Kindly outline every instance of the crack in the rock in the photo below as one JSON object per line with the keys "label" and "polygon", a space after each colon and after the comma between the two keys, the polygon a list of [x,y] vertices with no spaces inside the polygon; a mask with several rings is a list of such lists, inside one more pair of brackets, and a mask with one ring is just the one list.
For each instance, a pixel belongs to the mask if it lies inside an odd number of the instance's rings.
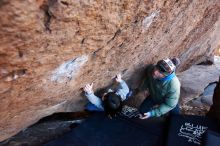
{"label": "crack in the rock", "polygon": [[66,6],[69,6],[69,3],[65,1],[61,1],[62,4]]}
{"label": "crack in the rock", "polygon": [[42,4],[40,8],[44,11],[44,22],[45,30],[49,32],[50,34],[51,32],[52,31],[50,27],[51,19],[52,16],[49,12],[49,7],[48,3],[43,3],[45,4]]}
{"label": "crack in the rock", "polygon": [[51,21],[51,16],[48,9],[49,9],[49,6],[46,12],[45,10],[45,17],[46,21],[45,19],[45,26],[47,32],[48,30],[51,34],[52,29],[51,31],[50,25]]}
{"label": "crack in the rock", "polygon": [[115,37],[119,35],[121,33],[121,29],[119,29],[115,32],[114,36],[106,43],[108,44],[115,39]]}
{"label": "crack in the rock", "polygon": [[98,52],[104,47],[97,49],[96,51],[92,52],[92,55],[95,56],[97,52]]}
{"label": "crack in the rock", "polygon": [[81,41],[81,44],[84,44],[85,40],[85,39],[84,37]]}

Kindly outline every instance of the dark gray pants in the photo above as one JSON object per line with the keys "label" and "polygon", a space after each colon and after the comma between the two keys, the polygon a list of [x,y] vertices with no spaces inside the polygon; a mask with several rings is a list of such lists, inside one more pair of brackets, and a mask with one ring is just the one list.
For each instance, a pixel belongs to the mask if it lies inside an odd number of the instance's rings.
{"label": "dark gray pants", "polygon": [[[146,98],[142,103],[139,109],[139,110],[141,113],[145,113],[151,111],[155,105],[158,105],[162,103],[156,103],[150,96]],[[178,103],[175,108],[170,111],[171,114],[180,114],[180,110],[179,105]]]}

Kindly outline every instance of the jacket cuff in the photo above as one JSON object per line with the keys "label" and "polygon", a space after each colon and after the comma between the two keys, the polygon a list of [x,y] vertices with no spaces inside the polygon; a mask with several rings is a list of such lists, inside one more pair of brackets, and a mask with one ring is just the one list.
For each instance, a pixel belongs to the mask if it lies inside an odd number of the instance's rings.
{"label": "jacket cuff", "polygon": [[85,92],[85,95],[88,96],[94,94],[93,92],[91,93],[89,93]]}
{"label": "jacket cuff", "polygon": [[150,117],[155,117],[155,111],[153,110],[151,111],[150,112]]}

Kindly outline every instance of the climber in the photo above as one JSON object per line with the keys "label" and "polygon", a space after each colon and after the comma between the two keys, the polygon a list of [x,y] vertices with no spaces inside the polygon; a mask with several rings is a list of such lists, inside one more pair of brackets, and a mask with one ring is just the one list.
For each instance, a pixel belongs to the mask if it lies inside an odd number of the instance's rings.
{"label": "climber", "polygon": [[140,119],[146,119],[150,117],[158,117],[163,115],[171,111],[171,113],[178,114],[180,110],[179,107],[178,102],[180,95],[180,83],[178,79],[175,74],[176,67],[178,66],[180,62],[178,58],[173,58],[172,60],[167,58],[162,60],[158,61],[156,65],[149,65],[146,69],[146,78],[140,86],[139,88],[139,92],[142,91],[146,94],[145,95],[146,99],[143,101],[139,108],[141,114],[139,116]]}
{"label": "climber", "polygon": [[121,110],[122,106],[122,102],[127,99],[127,96],[129,92],[129,88],[124,80],[122,80],[121,75],[122,74],[118,74],[114,79],[118,85],[118,86],[114,92],[112,89],[107,90],[109,91],[105,93],[104,93],[101,99],[94,94],[92,87],[93,89],[93,82],[92,84],[88,84],[84,87],[85,95],[89,101],[89,102],[86,107],[87,110],[90,111],[104,111],[108,114],[115,114]]}

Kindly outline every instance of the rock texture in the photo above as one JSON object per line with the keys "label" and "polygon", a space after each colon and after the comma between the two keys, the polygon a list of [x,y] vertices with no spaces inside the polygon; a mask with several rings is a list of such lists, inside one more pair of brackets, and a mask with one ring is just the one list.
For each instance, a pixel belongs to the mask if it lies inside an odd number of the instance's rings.
{"label": "rock texture", "polygon": [[[215,56],[214,59],[214,64],[212,65],[194,65],[192,66],[187,70],[178,74],[181,84],[181,91],[182,103],[185,104],[194,99],[198,98],[204,91],[204,90],[210,83],[217,82],[220,74],[220,58],[219,56]],[[211,94],[211,97],[209,98],[212,98],[213,93],[209,93]],[[215,85],[214,87],[212,87],[214,91]]]}
{"label": "rock texture", "polygon": [[214,56],[212,60],[213,60],[213,64],[211,65],[204,63],[198,63],[203,65],[194,65],[192,66],[187,70],[178,74],[181,84],[181,100],[180,102],[182,110],[184,114],[197,115],[205,115],[209,110],[213,102],[212,101],[214,90],[216,86],[216,81],[217,83],[220,73],[220,57],[218,56]]}
{"label": "rock texture", "polygon": [[148,0],[122,0],[124,1],[112,0],[107,1],[101,0],[0,0],[0,7],[0,101],[0,141],[10,137],[26,127],[37,121],[41,118],[56,112],[67,111],[75,111],[82,110],[86,100],[81,94],[80,88],[89,82],[94,82],[96,89],[108,86],[111,82],[111,78],[117,73],[121,72],[131,87],[135,88],[135,86],[139,81],[143,68],[146,64],[155,62],[163,57],[172,56],[179,56],[182,62],[181,70],[185,69],[204,56],[209,56],[219,47],[220,39],[220,0],[201,0],[197,1],[187,0],[162,0],[158,1]]}

